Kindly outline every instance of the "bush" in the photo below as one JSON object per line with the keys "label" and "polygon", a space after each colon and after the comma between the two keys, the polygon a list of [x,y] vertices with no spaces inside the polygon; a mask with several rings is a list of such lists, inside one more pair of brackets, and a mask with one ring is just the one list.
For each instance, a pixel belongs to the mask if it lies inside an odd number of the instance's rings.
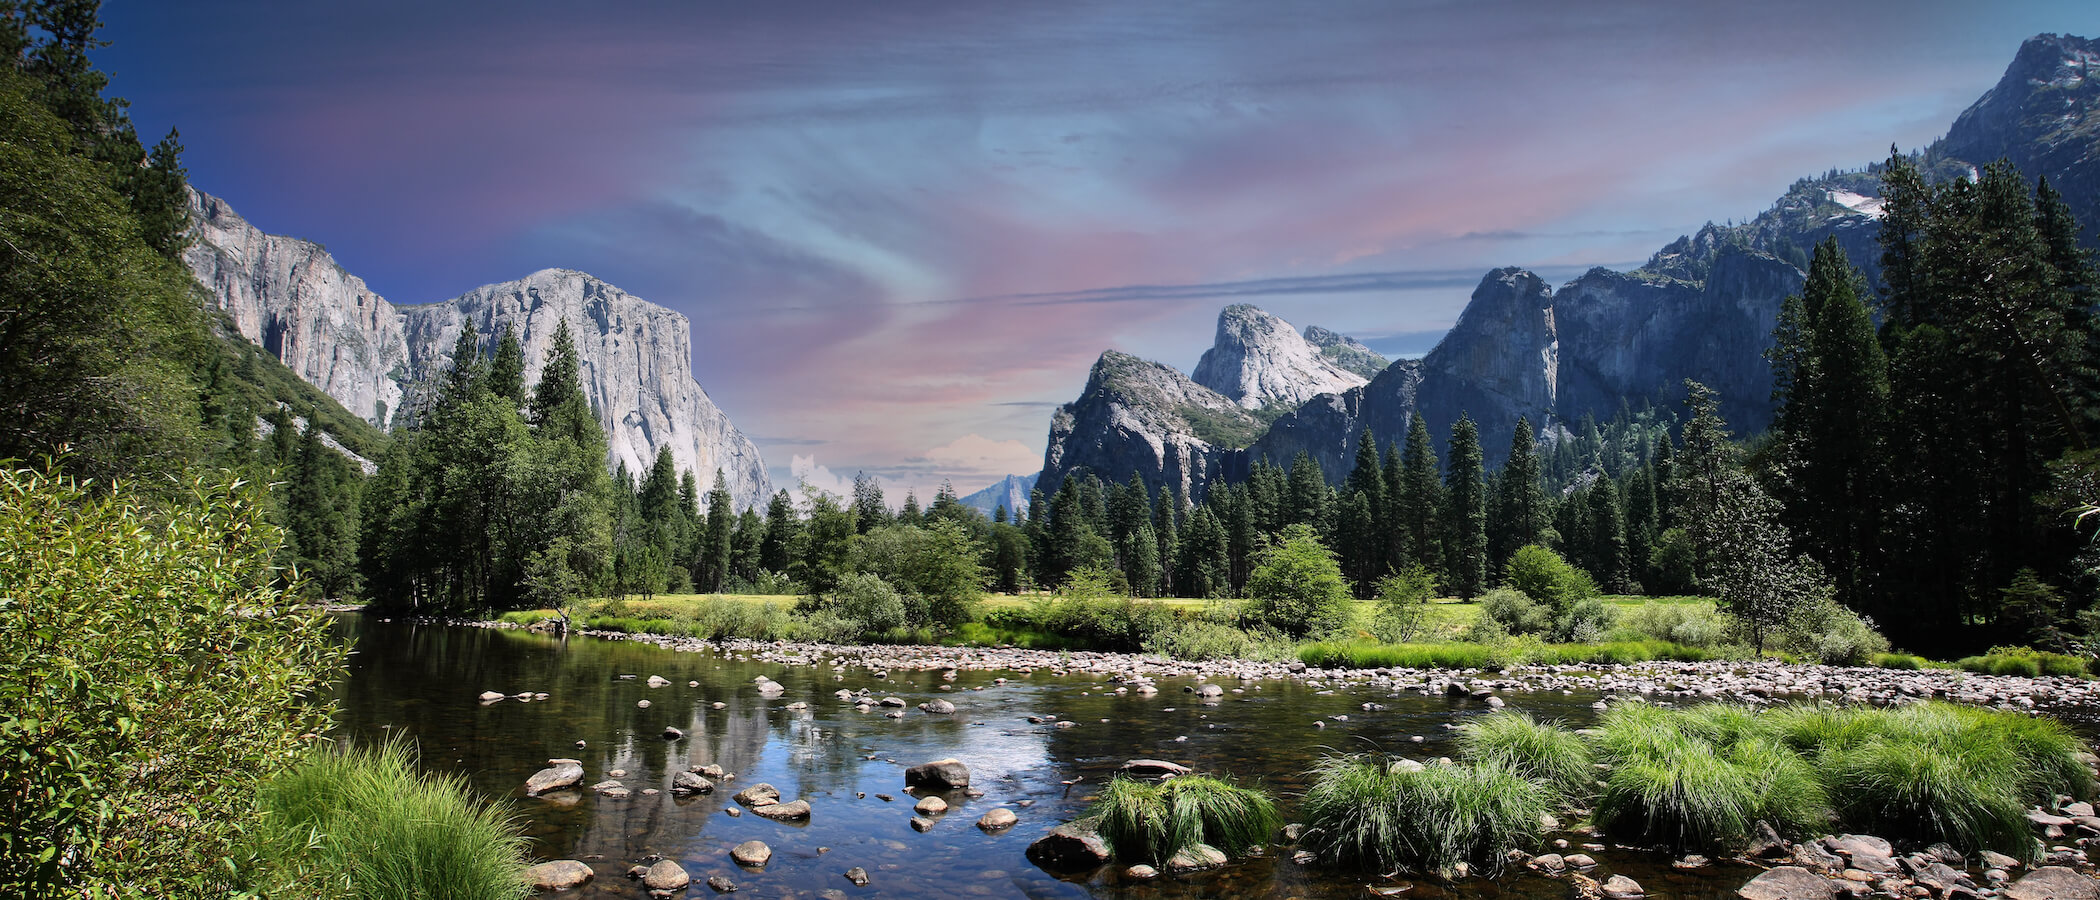
{"label": "bush", "polygon": [[1875,654],[1890,650],[1888,642],[1866,618],[1825,597],[1801,604],[1787,620],[1771,642],[1775,649],[1829,665],[1862,666]]}
{"label": "bush", "polygon": [[1458,753],[1469,762],[1501,764],[1521,777],[1545,784],[1558,794],[1563,805],[1578,803],[1595,793],[1597,777],[1590,749],[1577,734],[1553,725],[1539,723],[1523,712],[1501,710],[1468,722],[1458,729]]}
{"label": "bush", "polygon": [[1405,867],[1448,874],[1462,861],[1492,872],[1500,869],[1510,851],[1534,845],[1543,831],[1541,817],[1553,807],[1548,789],[1495,762],[1431,767],[1385,754],[1330,755],[1315,765],[1301,808],[1306,827],[1301,843],[1326,862],[1388,872]]}
{"label": "bush", "polygon": [[1166,627],[1154,633],[1145,644],[1145,652],[1190,661],[1200,661],[1220,659],[1282,659],[1291,657],[1295,644],[1274,631],[1259,630],[1254,634],[1233,626],[1209,621],[1176,619]]}
{"label": "bush", "polygon": [[1347,628],[1352,610],[1351,600],[1333,553],[1325,547],[1311,527],[1300,524],[1286,527],[1276,542],[1263,549],[1259,563],[1247,580],[1246,590],[1251,601],[1247,613],[1248,619],[1294,637],[1335,633]]}
{"label": "bush", "polygon": [[1619,627],[1629,629],[1649,638],[1705,649],[1715,649],[1727,644],[1734,625],[1730,617],[1705,603],[1668,603],[1649,600],[1623,613],[1619,619]]}
{"label": "bush", "polygon": [[1578,600],[1554,621],[1552,630],[1554,639],[1564,643],[1592,643],[1602,640],[1612,629],[1616,616],[1613,610],[1601,600],[1594,596]]}
{"label": "bush", "polygon": [[262,787],[260,821],[250,841],[244,888],[264,896],[297,896],[367,900],[516,900],[528,892],[524,852],[528,844],[515,823],[499,809],[475,802],[462,777],[419,775],[406,745],[395,741],[372,751],[319,752]]}
{"label": "bush", "polygon": [[295,607],[295,586],[280,586],[271,564],[280,538],[265,516],[269,501],[255,486],[222,476],[195,479],[179,503],[151,508],[121,485],[100,490],[51,471],[12,469],[0,473],[0,678],[0,799],[0,897],[77,897],[109,890],[156,895],[224,894],[228,861],[253,802],[253,786],[298,759],[302,746],[329,727],[331,707],[320,699],[340,673],[344,649],[329,638],[326,616]]}
{"label": "bush", "polygon": [[1921,670],[1924,666],[1924,661],[1921,657],[1900,653],[1876,653],[1870,658],[1871,665],[1879,668],[1897,670]]}
{"label": "bush", "polygon": [[904,600],[893,587],[877,575],[858,573],[844,576],[830,596],[830,605],[841,619],[860,622],[862,631],[885,631],[899,627],[907,623]]}
{"label": "bush", "polygon": [[1505,566],[1505,581],[1512,588],[1549,607],[1556,616],[1564,616],[1580,601],[1596,597],[1600,591],[1589,574],[1569,563],[1557,553],[1543,546],[1532,544],[1518,549]]}
{"label": "bush", "polygon": [[1521,592],[1510,588],[1499,588],[1488,591],[1479,601],[1481,619],[1495,624],[1506,634],[1540,634],[1552,630],[1554,617],[1553,610]]}
{"label": "bush", "polygon": [[1089,815],[1098,817],[1098,831],[1120,860],[1162,863],[1192,845],[1205,843],[1233,857],[1265,844],[1282,823],[1273,803],[1261,793],[1209,777],[1191,775],[1153,783],[1118,777],[1111,781]]}
{"label": "bush", "polygon": [[1428,601],[1436,595],[1438,588],[1436,576],[1425,567],[1417,564],[1402,572],[1378,580],[1375,600],[1377,611],[1371,627],[1373,634],[1381,640],[1391,643],[1407,643],[1421,636]]}

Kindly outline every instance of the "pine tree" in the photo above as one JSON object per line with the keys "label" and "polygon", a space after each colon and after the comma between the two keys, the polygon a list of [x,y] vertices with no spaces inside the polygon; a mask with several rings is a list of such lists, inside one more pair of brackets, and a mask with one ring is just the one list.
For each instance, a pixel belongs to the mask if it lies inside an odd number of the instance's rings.
{"label": "pine tree", "polygon": [[801,523],[795,511],[793,501],[785,488],[776,492],[767,507],[765,533],[760,545],[759,564],[763,570],[777,574],[786,574],[793,565],[796,541]]}
{"label": "pine tree", "polygon": [[724,590],[730,573],[735,515],[725,473],[718,468],[713,487],[707,495],[708,507],[702,550],[701,578],[696,586],[704,593],[720,593]]}
{"label": "pine tree", "polygon": [[1481,449],[1476,424],[1463,413],[1454,427],[1449,447],[1451,455],[1442,521],[1446,528],[1447,571],[1450,586],[1457,596],[1468,600],[1485,592],[1487,575],[1486,496]]}
{"label": "pine tree", "polygon": [[1590,564],[1590,571],[1599,585],[1608,593],[1626,593],[1628,589],[1629,548],[1618,491],[1610,477],[1600,477],[1587,492],[1585,518],[1588,531],[1589,551],[1584,555]]}
{"label": "pine tree", "polygon": [[864,535],[873,529],[892,522],[880,485],[875,478],[862,471],[856,473],[853,483],[853,509],[856,519],[856,531]]}
{"label": "pine tree", "polygon": [[1519,547],[1541,543],[1548,521],[1539,465],[1529,418],[1519,417],[1513,430],[1508,457],[1495,482],[1488,523],[1490,577],[1496,577]]}
{"label": "pine tree", "polygon": [[524,373],[524,354],[513,326],[507,322],[489,365],[489,389],[494,395],[508,400],[515,406],[522,406],[525,400],[523,383]]}
{"label": "pine tree", "polygon": [[1330,530],[1328,519],[1329,498],[1331,493],[1320,465],[1308,452],[1300,451],[1293,460],[1287,478],[1285,525],[1304,524],[1323,534]]}
{"label": "pine tree", "polygon": [[1403,469],[1399,495],[1399,524],[1405,535],[1409,555],[1405,561],[1407,565],[1421,564],[1443,578],[1446,564],[1439,513],[1445,505],[1439,477],[1439,467],[1426,422],[1418,411],[1411,417],[1402,464]]}

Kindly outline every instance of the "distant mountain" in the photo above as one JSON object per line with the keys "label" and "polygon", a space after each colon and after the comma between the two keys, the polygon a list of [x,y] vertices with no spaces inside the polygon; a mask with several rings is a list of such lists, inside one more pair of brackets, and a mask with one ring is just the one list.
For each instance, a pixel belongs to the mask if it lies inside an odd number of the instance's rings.
{"label": "distant mountain", "polygon": [[1039,486],[1047,493],[1055,492],[1069,471],[1082,468],[1121,482],[1137,472],[1154,492],[1169,485],[1186,496],[1200,496],[1200,489],[1223,474],[1227,450],[1245,445],[1261,434],[1265,423],[1235,401],[1194,381],[1169,367],[1116,351],[1105,351],[1095,363],[1082,396],[1054,413]]}
{"label": "distant mountain", "polygon": [[961,504],[981,511],[989,518],[994,516],[996,510],[1002,507],[1007,511],[1009,519],[1027,512],[1030,492],[1039,480],[1040,472],[1023,476],[1009,475],[985,488],[960,498]]}
{"label": "distant mountain", "polygon": [[1375,377],[1389,365],[1390,361],[1355,339],[1318,326],[1307,326],[1304,333],[1305,339],[1319,349],[1322,355],[1338,367],[1368,380]]}
{"label": "distant mountain", "polygon": [[[1274,317],[1231,306],[1221,315],[1216,345],[1198,366],[1195,380],[1213,396],[1251,410],[1293,396],[1309,397],[1241,443],[1247,422],[1235,420],[1229,440],[1206,441],[1174,426],[1190,399],[1186,391],[1104,393],[1099,362],[1085,396],[1061,409],[1053,420],[1042,483],[1053,488],[1068,470],[1083,465],[1104,477],[1122,479],[1133,466],[1153,486],[1185,483],[1200,496],[1203,474],[1240,473],[1253,458],[1286,463],[1302,451],[1319,461],[1330,481],[1345,477],[1361,433],[1368,429],[1381,446],[1402,441],[1411,415],[1421,412],[1440,446],[1462,413],[1479,423],[1488,465],[1500,465],[1516,417],[1524,415],[1546,440],[1587,414],[1607,419],[1624,404],[1675,404],[1688,377],[1717,390],[1724,415],[1738,434],[1759,433],[1773,417],[1770,368],[1764,357],[1783,298],[1801,289],[1811,248],[1834,236],[1856,266],[1878,280],[1880,180],[1872,167],[1799,180],[1767,211],[1741,225],[1704,227],[1661,248],[1645,265],[1625,273],[1596,268],[1555,290],[1532,272],[1510,267],[1487,273],[1452,329],[1424,359],[1394,362],[1367,381],[1338,390],[1328,369],[1304,366],[1298,346],[1275,337]],[[1958,118],[1947,136],[1926,150],[1919,166],[1932,179],[1964,177],[2002,156],[2061,191],[2093,241],[2100,207],[2100,45],[2083,38],[2042,34],[2025,42],[2001,81]],[[1113,368],[1166,386],[1166,367],[1126,357]],[[1345,371],[1336,340],[1308,328],[1306,341]]]}
{"label": "distant mountain", "polygon": [[684,315],[643,300],[583,272],[549,268],[515,281],[482,287],[452,300],[420,306],[392,305],[338,265],[322,246],[308,241],[264,233],[241,218],[224,201],[197,191],[192,198],[193,243],[184,260],[241,334],[368,422],[386,429],[405,420],[401,410],[427,381],[445,370],[463,322],[471,320],[490,351],[506,326],[514,327],[527,355],[526,384],[536,381],[557,322],[567,321],[576,339],[586,390],[608,434],[608,462],[645,472],[661,447],[669,447],[679,469],[692,471],[706,490],[719,468],[739,509],[761,504],[772,489],[758,451],[696,383],[691,372],[691,325]]}

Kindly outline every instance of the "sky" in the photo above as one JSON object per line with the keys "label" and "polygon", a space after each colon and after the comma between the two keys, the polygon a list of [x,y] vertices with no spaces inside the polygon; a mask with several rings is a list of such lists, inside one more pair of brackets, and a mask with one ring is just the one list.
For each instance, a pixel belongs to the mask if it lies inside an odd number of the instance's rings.
{"label": "sky", "polygon": [[1707,2],[1093,2],[446,2],[285,3],[265,0],[106,1],[99,62],[148,140],[179,126],[191,181],[266,231],[316,240],[389,301],[427,304],[552,266],[581,269],[691,318],[696,378],[761,450],[776,481],[840,488],[859,470],[927,501],[944,478],[963,493],[1040,468],[1051,412],[1080,393],[1094,358],[1113,347],[1189,371],[1211,341],[1218,309],[1239,301],[1353,336],[1391,357],[1425,353],[1451,324],[1486,269],[1518,264],[1560,283],[1594,265],[1627,268],[1701,223],[1752,218],[1796,179],[1926,145],[1999,78],[2022,40],[2039,32],[2100,33],[2100,14],[2088,2],[1946,2],[1939,0]]}

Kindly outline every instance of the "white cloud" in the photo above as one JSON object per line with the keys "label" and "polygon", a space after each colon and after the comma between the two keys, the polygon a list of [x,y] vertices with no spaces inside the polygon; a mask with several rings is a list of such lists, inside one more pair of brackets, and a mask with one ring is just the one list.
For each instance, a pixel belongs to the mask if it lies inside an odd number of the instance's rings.
{"label": "white cloud", "polygon": [[[900,508],[908,494],[915,494],[922,508],[930,505],[944,479],[949,481],[959,496],[972,493],[1007,475],[1024,475],[1041,469],[1041,455],[1018,440],[994,441],[973,432],[944,445],[929,449],[909,459],[903,472],[896,475],[871,474],[883,492],[886,503],[894,510]],[[791,456],[790,481],[831,493],[850,503],[853,490],[854,472],[838,472],[818,462],[814,454]],[[800,490],[791,490],[800,503]]]}

